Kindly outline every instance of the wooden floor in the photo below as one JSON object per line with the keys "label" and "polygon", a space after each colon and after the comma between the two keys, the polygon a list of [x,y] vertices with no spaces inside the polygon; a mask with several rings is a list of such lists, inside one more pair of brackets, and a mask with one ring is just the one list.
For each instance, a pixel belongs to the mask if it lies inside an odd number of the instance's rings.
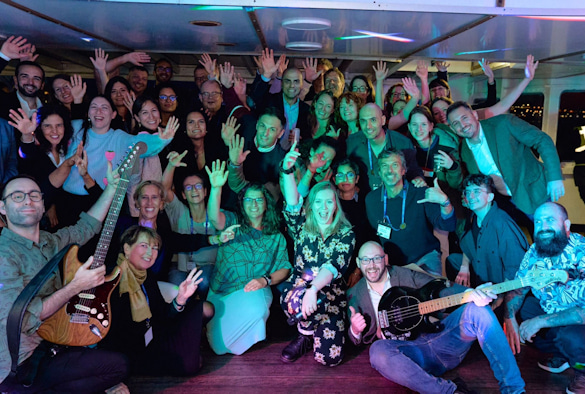
{"label": "wooden floor", "polygon": [[[203,347],[204,367],[197,376],[189,378],[159,377],[132,377],[129,384],[132,393],[263,393],[267,394],[286,393],[410,393],[410,391],[386,380],[370,367],[368,349],[355,350],[345,358],[342,364],[331,369],[316,363],[309,353],[293,364],[283,364],[278,357],[288,341],[260,342],[242,356],[225,355],[217,357],[205,344]],[[518,363],[525,381],[527,393],[563,393],[573,373],[569,370],[561,374],[552,374],[538,368],[537,361],[543,355],[536,350],[525,346],[518,358]],[[481,393],[498,393],[498,387],[488,363],[479,346],[474,346],[460,366],[444,375],[448,380],[460,376],[471,389]]]}

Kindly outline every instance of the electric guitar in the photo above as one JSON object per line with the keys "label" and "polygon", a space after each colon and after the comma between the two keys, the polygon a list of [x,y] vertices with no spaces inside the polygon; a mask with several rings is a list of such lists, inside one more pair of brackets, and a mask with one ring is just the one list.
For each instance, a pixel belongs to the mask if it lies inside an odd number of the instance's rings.
{"label": "electric guitar", "polygon": [[[472,301],[469,293],[465,292],[437,299],[440,291],[446,286],[443,280],[435,279],[419,289],[414,289],[406,287],[392,287],[385,292],[380,301],[378,309],[378,315],[381,332],[386,339],[409,340],[415,339],[422,332],[437,332],[442,328],[440,322],[431,322],[428,314]],[[498,294],[529,286],[538,289],[542,288],[554,282],[561,282],[566,283],[568,279],[568,272],[561,270],[534,270],[528,272],[525,277],[482,288],[482,290]]]}
{"label": "electric guitar", "polygon": [[[60,309],[42,323],[37,332],[44,339],[55,344],[73,346],[86,346],[95,344],[106,336],[111,326],[110,314],[110,296],[120,280],[120,271],[117,266],[106,278],[103,284],[95,288],[87,290],[73,297]],[[146,152],[147,147],[144,142],[138,142],[129,149],[119,167],[120,180],[106,218],[103,227],[90,269],[94,269],[103,266],[125,196],[134,165],[142,153]],[[77,270],[84,264],[77,259],[78,245],[72,245],[63,259],[63,287],[71,282]]]}

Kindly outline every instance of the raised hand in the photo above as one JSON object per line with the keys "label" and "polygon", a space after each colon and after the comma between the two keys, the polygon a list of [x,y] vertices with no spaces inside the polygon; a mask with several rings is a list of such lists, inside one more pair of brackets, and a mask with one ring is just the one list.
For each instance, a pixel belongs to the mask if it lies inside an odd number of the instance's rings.
{"label": "raised hand", "polygon": [[108,56],[103,49],[99,48],[97,48],[94,52],[95,56],[94,58],[90,57],[90,60],[96,70],[105,70],[109,54]]}
{"label": "raised hand", "polygon": [[234,89],[236,93],[238,96],[245,95],[246,95],[247,87],[247,80],[241,77],[241,76],[238,72],[235,76],[234,81]]}
{"label": "raised hand", "polygon": [[454,161],[450,155],[445,152],[441,150],[438,150],[437,154],[435,154],[434,159],[435,166],[446,169],[447,170],[451,169],[454,163]]}
{"label": "raised hand", "polygon": [[204,279],[200,277],[203,271],[198,270],[196,266],[193,270],[191,270],[187,277],[179,286],[179,290],[178,294],[176,298],[176,302],[181,305],[185,305],[188,299],[194,294],[198,287],[198,286]]}
{"label": "raised hand", "polygon": [[264,70],[262,64],[262,63],[260,60],[260,56],[256,57],[256,56],[252,58],[257,66],[259,75],[263,75],[264,74]]}
{"label": "raised hand", "polygon": [[209,54],[206,53],[202,54],[201,59],[199,62],[204,67],[210,77],[211,76],[216,77],[216,59],[212,59]]}
{"label": "raised hand", "polygon": [[303,67],[305,71],[305,78],[307,81],[312,83],[315,80],[322,74],[323,70],[319,71],[317,71],[318,60],[315,58],[307,57],[305,61],[302,62]]}
{"label": "raised hand", "polygon": [[289,151],[283,160],[282,169],[284,170],[288,170],[294,166],[296,161],[300,156],[300,152],[296,148],[298,142],[295,140],[292,145]]}
{"label": "raised hand", "polygon": [[325,152],[321,152],[323,153],[314,153],[314,154],[310,156],[309,164],[307,169],[314,174],[315,173],[316,173],[318,169],[324,166],[327,162],[327,161],[323,159],[325,154]]}
{"label": "raised hand", "polygon": [[276,63],[274,59],[274,51],[268,48],[265,48],[261,55],[260,60],[263,69],[263,73],[262,75],[266,78],[271,78],[275,74],[280,66],[280,61],[281,63],[282,57]]}
{"label": "raised hand", "polygon": [[376,82],[377,81],[382,81],[388,76],[389,72],[386,62],[382,61],[377,61],[376,66],[372,67],[375,73]]}
{"label": "raised hand", "polygon": [[31,44],[27,43],[27,39],[21,36],[15,37],[16,36],[11,36],[1,45],[0,50],[3,54],[12,59],[20,59],[24,56],[28,56],[28,54],[31,48]]}
{"label": "raised hand", "polygon": [[230,140],[229,145],[229,158],[232,164],[236,166],[240,166],[245,161],[247,157],[251,150],[243,151],[244,145],[244,138],[238,135],[234,135],[236,136]]}
{"label": "raised hand", "polygon": [[224,87],[228,89],[232,87],[234,83],[234,79],[235,67],[229,62],[225,62],[224,64],[219,66],[220,72],[220,82]]}
{"label": "raised hand", "polygon": [[417,65],[416,71],[416,75],[422,80],[420,81],[427,81],[428,79],[428,65],[426,61],[424,60],[418,60]]}
{"label": "raised hand", "polygon": [[34,141],[34,133],[37,127],[37,121],[36,110],[32,115],[30,120],[22,108],[18,108],[18,112],[13,109],[9,110],[9,116],[11,120],[7,123],[21,132],[20,133],[22,134],[21,141],[27,143]]}
{"label": "raised hand", "polygon": [[222,139],[225,144],[229,146],[230,141],[233,139],[241,125],[237,124],[237,120],[234,116],[230,116],[225,123],[222,124],[221,135]]}
{"label": "raised hand", "polygon": [[561,197],[565,195],[565,190],[563,180],[558,180],[554,181],[551,181],[547,183],[547,194],[551,200],[551,201],[555,202],[558,201]]}
{"label": "raised hand", "polygon": [[212,188],[220,188],[224,186],[227,181],[228,175],[226,168],[226,162],[218,159],[212,163],[211,171],[207,165],[205,168],[207,173],[209,177],[210,184]]}
{"label": "raised hand", "polygon": [[182,162],[181,160],[185,157],[188,152],[186,149],[183,153],[179,154],[179,153],[174,151],[170,152],[167,156],[168,161],[168,165],[176,168],[177,167],[187,167],[187,164]]}
{"label": "raised hand", "polygon": [[488,78],[489,83],[491,84],[493,83],[495,78],[493,70],[491,69],[489,60],[483,58],[478,62],[482,69],[484,73]]}
{"label": "raised hand", "polygon": [[534,62],[534,56],[530,54],[527,57],[525,69],[525,77],[530,80],[534,79],[535,73],[539,63],[538,61]]}
{"label": "raised hand", "polygon": [[444,61],[435,61],[435,65],[438,71],[443,72],[447,72],[447,70],[450,66],[450,63],[448,63]]}
{"label": "raised hand", "polygon": [[449,200],[446,194],[443,192],[439,186],[437,177],[434,180],[434,186],[430,187],[425,190],[425,198],[416,202],[420,204],[428,202],[431,203],[443,204]]}
{"label": "raised hand", "polygon": [[282,55],[281,55],[278,61],[279,65],[279,67],[277,71],[277,78],[281,78],[288,67],[289,63],[289,60],[287,59],[285,54],[284,54]]}
{"label": "raised hand", "polygon": [[418,101],[420,97],[420,91],[415,81],[408,77],[406,77],[401,79],[405,90],[411,97],[411,99],[414,99]]}
{"label": "raised hand", "polygon": [[168,121],[164,131],[159,127],[158,133],[160,138],[163,139],[171,139],[174,137],[180,126],[178,118],[174,116],[171,116]]}
{"label": "raised hand", "polygon": [[137,52],[133,52],[126,54],[126,61],[138,66],[142,66],[143,64],[151,62],[151,58],[147,53],[143,52],[135,51]]}
{"label": "raised hand", "polygon": [[132,110],[136,97],[135,93],[132,91],[128,92],[124,92],[124,97],[123,99],[124,105],[128,110],[131,115],[133,115]]}
{"label": "raised hand", "polygon": [[85,82],[82,82],[81,75],[75,74],[70,78],[71,86],[71,93],[73,97],[75,105],[82,103],[85,94],[87,89],[87,86]]}

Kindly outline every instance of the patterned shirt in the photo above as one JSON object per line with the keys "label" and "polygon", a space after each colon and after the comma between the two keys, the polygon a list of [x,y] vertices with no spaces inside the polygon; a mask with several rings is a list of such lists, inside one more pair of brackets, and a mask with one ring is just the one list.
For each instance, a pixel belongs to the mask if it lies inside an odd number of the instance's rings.
{"label": "patterned shirt", "polygon": [[532,288],[533,294],[540,300],[540,304],[543,310],[549,314],[566,310],[573,307],[585,307],[585,237],[576,233],[571,233],[568,244],[564,249],[560,256],[554,258],[538,256],[534,245],[529,249],[524,258],[516,275],[516,278],[520,278],[526,275],[527,271],[537,269],[547,269],[564,270],[568,272],[569,276],[569,281],[565,284],[557,282],[549,285],[539,290]]}
{"label": "patterned shirt", "polygon": [[[269,275],[276,271],[284,268],[291,269],[286,248],[286,241],[282,233],[270,234],[265,234],[261,231],[249,227],[243,230],[240,226],[236,231],[235,238],[231,241],[220,246],[218,251],[217,258],[211,281],[211,288],[215,293],[228,294],[244,288],[252,279],[259,278],[265,275]],[[226,228],[236,223],[235,214],[226,211]]]}
{"label": "patterned shirt", "polygon": [[[65,246],[72,243],[84,244],[100,230],[101,222],[83,212],[79,221],[76,225],[64,228],[53,234],[41,230],[38,244],[15,233],[5,227],[0,235],[0,382],[4,379],[10,371],[11,359],[8,348],[6,332],[6,324],[8,315],[13,303],[24,288],[52,257],[58,253]],[[43,300],[62,287],[60,275],[54,275],[44,285],[30,303],[23,319],[19,353],[19,363],[27,359],[42,340],[36,332],[41,324],[40,318]]]}

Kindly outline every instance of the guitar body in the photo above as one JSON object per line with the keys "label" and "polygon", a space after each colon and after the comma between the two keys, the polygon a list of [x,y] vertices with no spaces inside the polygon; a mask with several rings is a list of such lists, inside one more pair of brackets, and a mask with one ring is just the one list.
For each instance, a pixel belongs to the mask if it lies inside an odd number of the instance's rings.
{"label": "guitar body", "polygon": [[378,313],[381,331],[385,338],[389,339],[406,340],[413,340],[422,332],[438,332],[442,328],[439,322],[434,323],[429,320],[430,315],[425,315],[420,313],[418,307],[421,302],[439,298],[439,293],[445,286],[444,282],[439,279],[435,279],[419,289],[415,289],[406,287],[392,287],[385,292],[380,301],[378,309]]}
{"label": "guitar body", "polygon": [[[100,286],[81,293],[73,297],[59,310],[43,322],[37,332],[43,339],[56,344],[72,346],[86,346],[95,344],[107,335],[111,325],[110,296],[120,280],[120,272],[117,266],[111,274],[105,277],[105,282]],[[70,283],[73,279],[78,269],[84,264],[77,260],[78,245],[73,245],[64,257],[63,266],[63,285]]]}

